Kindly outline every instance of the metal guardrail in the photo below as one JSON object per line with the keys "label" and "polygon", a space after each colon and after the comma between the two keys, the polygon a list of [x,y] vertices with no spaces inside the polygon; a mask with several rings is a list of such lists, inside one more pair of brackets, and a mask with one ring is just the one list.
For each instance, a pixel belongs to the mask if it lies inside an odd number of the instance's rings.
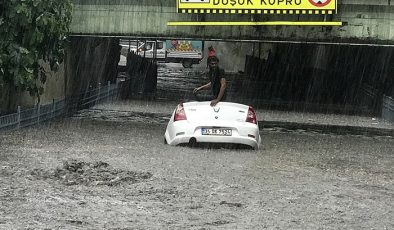
{"label": "metal guardrail", "polygon": [[390,97],[386,96],[384,96],[383,99],[382,114],[382,118],[385,120],[389,121],[394,122],[394,99]]}
{"label": "metal guardrail", "polygon": [[59,117],[63,116],[71,112],[74,112],[78,110],[88,108],[93,106],[104,101],[110,101],[113,97],[117,96],[119,88],[118,84],[113,84],[111,85],[109,81],[106,86],[102,87],[100,85],[96,88],[89,90],[85,93],[81,93],[78,97],[74,98],[68,98],[57,100],[53,99],[52,103],[44,105],[40,105],[36,107],[22,110],[20,106],[18,106],[17,112],[8,115],[0,116],[0,130],[11,130],[34,125],[43,122]]}

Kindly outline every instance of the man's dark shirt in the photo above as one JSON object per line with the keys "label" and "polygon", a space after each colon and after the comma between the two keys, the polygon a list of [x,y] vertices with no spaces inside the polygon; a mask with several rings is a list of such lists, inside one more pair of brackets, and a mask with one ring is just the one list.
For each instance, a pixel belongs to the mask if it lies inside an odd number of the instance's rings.
{"label": "man's dark shirt", "polygon": [[[214,69],[210,69],[208,73],[208,76],[210,80],[211,84],[212,93],[214,98],[212,99],[216,99],[218,97],[220,90],[221,85],[220,81],[223,77],[225,79],[224,69],[216,68]],[[226,90],[221,100],[221,101],[225,100],[226,96]]]}

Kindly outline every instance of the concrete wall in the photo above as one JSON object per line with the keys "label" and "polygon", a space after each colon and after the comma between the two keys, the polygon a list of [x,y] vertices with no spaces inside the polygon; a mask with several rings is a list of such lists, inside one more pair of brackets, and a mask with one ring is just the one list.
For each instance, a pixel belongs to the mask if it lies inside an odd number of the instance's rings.
{"label": "concrete wall", "polygon": [[105,84],[110,81],[115,83],[117,71],[117,63],[119,62],[121,46],[120,48],[118,39],[110,38],[103,38],[87,37],[83,38],[79,37],[73,37],[67,51],[67,55],[65,61],[65,94],[70,97],[79,95],[81,93],[86,91],[90,87],[97,87],[98,83]]}
{"label": "concrete wall", "polygon": [[[354,0],[339,1],[338,14],[330,16],[320,15],[271,15],[223,14],[180,14],[176,12],[175,0],[152,0],[148,1],[132,0],[127,1],[121,0],[87,0],[75,1],[71,32],[75,35],[111,35],[145,37],[184,38],[193,38],[207,40],[213,39],[274,41],[283,40],[289,41],[334,42],[339,42],[343,43],[350,42],[394,44],[394,6],[389,5],[389,1],[371,1],[367,3]],[[252,21],[250,20],[261,21],[289,20],[296,21],[343,21],[346,25],[339,27],[305,26],[301,27],[297,26],[167,26],[167,21]]]}
{"label": "concrete wall", "polygon": [[[3,113],[12,112],[16,111],[17,106],[26,107],[31,107],[35,105],[38,101],[37,97],[33,97],[27,92],[18,92],[12,87],[8,85],[4,85],[1,87],[0,85],[0,114]],[[53,99],[63,99],[65,95],[64,84],[64,64],[63,62],[57,72],[50,71],[49,65],[44,65],[44,67],[47,72],[47,78],[46,82],[42,85],[44,89],[44,93],[40,97],[40,104],[44,104],[51,103]]]}
{"label": "concrete wall", "polygon": [[[43,84],[44,91],[42,95],[40,95],[40,104],[46,104],[51,103],[54,99],[56,100],[65,98],[64,79],[64,63],[62,63],[59,68],[57,72],[50,71],[49,64],[44,65],[44,67],[47,72],[47,78],[45,84]],[[27,107],[34,105],[37,101],[37,97],[31,97],[28,92],[19,92],[16,97],[17,99],[16,103],[21,106]]]}
{"label": "concrete wall", "polygon": [[[105,84],[109,81],[115,82],[117,71],[117,64],[119,60],[120,50],[118,43],[118,39],[102,38],[71,38],[71,42],[67,48],[65,62],[60,66],[59,71],[55,73],[50,71],[48,65],[44,66],[48,73],[46,83],[43,85],[44,91],[40,98],[40,103],[43,104],[51,103],[53,99],[62,99],[66,96],[75,96],[83,92],[91,86],[96,87],[98,83]],[[37,98],[30,96],[28,92],[18,92],[8,85],[0,85],[0,114],[16,111],[17,106],[28,107],[34,106],[37,102]]]}

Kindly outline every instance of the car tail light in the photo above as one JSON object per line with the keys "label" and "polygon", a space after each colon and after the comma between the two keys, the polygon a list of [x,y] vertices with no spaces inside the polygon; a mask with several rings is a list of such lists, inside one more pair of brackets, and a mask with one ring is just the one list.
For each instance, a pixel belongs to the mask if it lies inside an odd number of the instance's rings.
{"label": "car tail light", "polygon": [[257,121],[256,114],[253,108],[251,107],[249,107],[247,115],[246,122],[248,122],[252,123],[257,124]]}
{"label": "car tail light", "polygon": [[184,109],[183,104],[179,104],[177,107],[177,108],[175,112],[174,121],[187,120],[186,114]]}

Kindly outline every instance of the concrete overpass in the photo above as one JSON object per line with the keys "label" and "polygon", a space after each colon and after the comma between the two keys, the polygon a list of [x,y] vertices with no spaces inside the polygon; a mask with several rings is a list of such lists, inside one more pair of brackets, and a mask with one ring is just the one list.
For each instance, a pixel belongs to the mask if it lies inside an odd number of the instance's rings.
{"label": "concrete overpass", "polygon": [[[338,0],[338,13],[331,15],[308,15],[238,14],[182,14],[177,12],[176,0],[74,0],[74,8],[71,32],[74,36],[108,36],[146,38],[188,38],[208,40],[282,42],[297,42],[354,44],[385,45],[394,45],[394,0]],[[343,21],[343,26],[167,26],[168,21],[197,21],[201,22],[212,21]]]}

